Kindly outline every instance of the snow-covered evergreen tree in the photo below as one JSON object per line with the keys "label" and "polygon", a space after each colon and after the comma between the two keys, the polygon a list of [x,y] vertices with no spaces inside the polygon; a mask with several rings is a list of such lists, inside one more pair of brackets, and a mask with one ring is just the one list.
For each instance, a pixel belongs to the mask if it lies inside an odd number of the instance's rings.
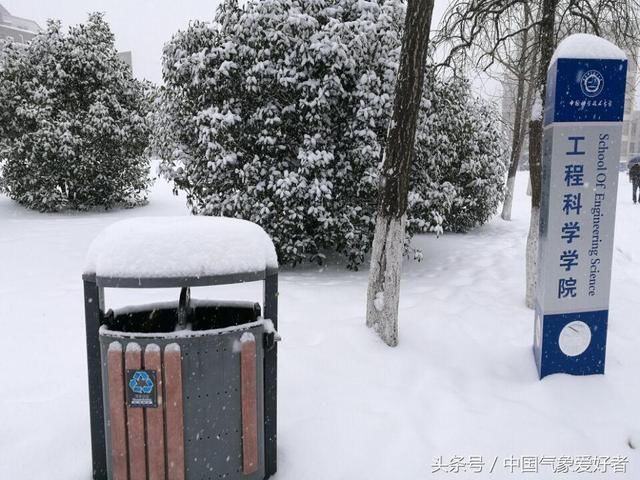
{"label": "snow-covered evergreen tree", "polygon": [[430,71],[427,76],[416,140],[416,154],[413,177],[409,199],[409,232],[414,233],[432,231],[438,233],[445,231],[464,232],[484,223],[493,215],[504,198],[504,180],[506,173],[507,150],[503,128],[495,108],[471,94],[468,83],[463,79],[441,80]]}
{"label": "snow-covered evergreen tree", "polygon": [[133,78],[129,67],[118,58],[112,32],[101,14],[90,14],[87,23],[72,27],[65,33],[58,21],[49,21],[46,30],[34,38],[27,47],[4,44],[0,66],[0,157],[5,159],[3,170],[5,191],[12,198],[30,208],[45,211],[68,209],[84,209],[97,206],[134,205],[144,201],[149,182],[148,161],[143,155],[148,143],[148,127],[145,118],[149,109],[145,101],[145,85]]}
{"label": "snow-covered evergreen tree", "polygon": [[164,56],[165,102],[172,107],[163,139],[167,140],[164,171],[173,179],[177,188],[185,190],[195,213],[243,217],[265,226],[278,246],[281,262],[295,264],[306,259],[321,261],[323,250],[334,249],[344,254],[353,267],[361,262],[371,240],[377,183],[377,165],[388,119],[399,48],[397,35],[404,8],[401,1],[369,2],[354,0],[329,1],[267,0],[250,2],[240,11],[233,2],[225,2],[213,24],[193,22],[187,31],[178,33],[166,47]]}
{"label": "snow-covered evergreen tree", "polygon": [[[345,256],[351,268],[359,266],[371,245],[377,202],[380,162],[392,109],[405,7],[401,0],[249,0],[241,10],[234,0],[226,0],[213,23],[193,22],[186,31],[177,33],[165,48],[163,60],[164,86],[154,138],[163,161],[162,172],[174,182],[175,188],[186,192],[189,204],[195,213],[241,217],[261,224],[274,239],[282,263],[294,264],[307,260],[322,262],[325,250],[334,250]],[[425,216],[424,222],[414,221],[413,231],[433,230],[430,225],[447,225],[445,216],[452,213],[453,197],[469,190],[456,189],[457,180],[453,178],[451,192],[444,200],[449,206],[422,203],[414,212]],[[429,190],[442,188],[436,175],[420,193],[434,199]],[[461,102],[473,109],[467,89]],[[433,125],[449,128],[444,122],[432,121]],[[476,160],[466,155],[459,162]]]}

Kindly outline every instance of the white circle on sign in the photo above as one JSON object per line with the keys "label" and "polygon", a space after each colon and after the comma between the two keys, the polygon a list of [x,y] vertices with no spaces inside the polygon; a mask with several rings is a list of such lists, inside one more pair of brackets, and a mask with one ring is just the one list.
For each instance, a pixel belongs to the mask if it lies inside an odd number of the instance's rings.
{"label": "white circle on sign", "polygon": [[604,77],[599,71],[595,70],[589,70],[583,74],[580,80],[580,86],[583,94],[590,98],[598,96],[602,91],[604,87]]}
{"label": "white circle on sign", "polygon": [[591,342],[592,335],[589,326],[585,323],[581,321],[574,321],[567,324],[562,330],[559,337],[559,345],[562,352],[566,355],[572,357],[577,356],[585,352]]}

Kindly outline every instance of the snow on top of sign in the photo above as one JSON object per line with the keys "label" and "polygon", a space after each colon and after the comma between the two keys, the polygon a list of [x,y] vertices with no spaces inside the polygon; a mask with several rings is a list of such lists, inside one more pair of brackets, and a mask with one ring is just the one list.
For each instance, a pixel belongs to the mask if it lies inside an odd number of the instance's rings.
{"label": "snow on top of sign", "polygon": [[277,268],[277,257],[272,241],[260,226],[244,220],[222,217],[191,216],[187,217],[157,217],[129,219],[115,223],[105,229],[91,244],[86,260],[84,273],[110,278],[174,278],[185,277],[196,278],[221,275],[256,272]]}
{"label": "snow on top of sign", "polygon": [[571,35],[561,41],[554,53],[551,62],[552,63],[559,58],[600,59],[614,59],[625,60],[627,57],[624,51],[606,39],[590,34],[581,33]]}

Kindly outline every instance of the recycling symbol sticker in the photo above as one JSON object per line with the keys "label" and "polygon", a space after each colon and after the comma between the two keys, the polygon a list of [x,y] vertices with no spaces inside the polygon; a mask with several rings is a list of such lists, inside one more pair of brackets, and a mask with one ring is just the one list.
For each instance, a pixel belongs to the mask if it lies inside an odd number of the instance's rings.
{"label": "recycling symbol sticker", "polygon": [[127,403],[128,407],[139,408],[157,408],[156,370],[127,370]]}

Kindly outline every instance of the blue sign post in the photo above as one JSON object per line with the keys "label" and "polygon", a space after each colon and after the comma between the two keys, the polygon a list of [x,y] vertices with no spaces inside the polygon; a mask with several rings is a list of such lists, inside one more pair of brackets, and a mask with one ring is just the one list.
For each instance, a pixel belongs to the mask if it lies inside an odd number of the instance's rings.
{"label": "blue sign post", "polygon": [[540,378],[553,373],[584,375],[604,373],[614,227],[621,136],[624,107],[627,61],[623,52],[610,42],[594,36],[581,34],[570,36],[559,45],[548,71],[544,118],[542,196],[540,218],[540,236],[535,319],[534,354]]}

